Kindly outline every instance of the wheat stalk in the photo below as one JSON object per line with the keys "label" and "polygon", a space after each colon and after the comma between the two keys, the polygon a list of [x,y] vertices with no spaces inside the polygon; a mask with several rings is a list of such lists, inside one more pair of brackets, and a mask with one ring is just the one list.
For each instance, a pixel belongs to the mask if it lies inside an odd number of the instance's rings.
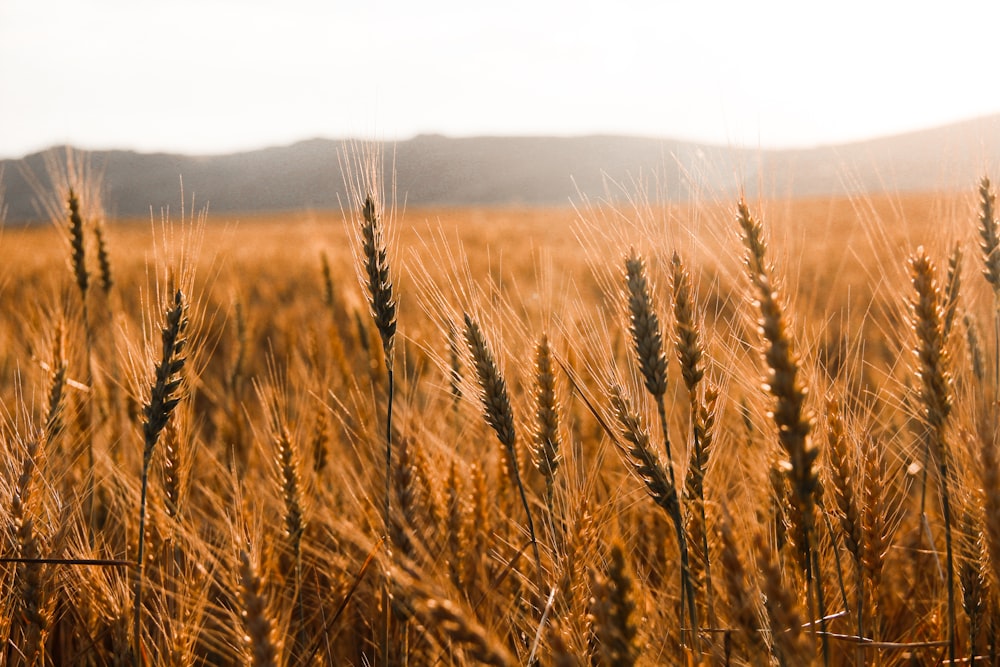
{"label": "wheat stalk", "polygon": [[773,650],[781,665],[808,665],[812,663],[813,650],[806,636],[802,633],[803,623],[803,615],[796,597],[783,583],[780,569],[774,560],[769,546],[762,533],[756,533],[754,548],[757,559],[757,566],[762,576],[762,592],[764,599],[764,605],[771,629],[771,638]]}
{"label": "wheat stalk", "polygon": [[879,602],[881,594],[882,578],[886,555],[891,539],[885,488],[886,479],[882,449],[882,443],[868,436],[864,456],[864,467],[861,512],[862,541],[861,546],[861,567],[868,585],[866,591],[862,582],[862,598],[867,593],[868,597],[865,606],[869,611],[871,632],[877,641],[879,637]]}
{"label": "wheat stalk", "polygon": [[468,313],[464,314],[465,330],[464,334],[473,362],[480,391],[480,397],[486,422],[494,431],[499,441],[504,446],[508,466],[517,486],[527,518],[528,526],[540,583],[543,573],[532,516],[519,471],[514,417],[508,393],[506,380],[497,365],[495,358],[477,321],[476,322]]}
{"label": "wheat stalk", "polygon": [[553,509],[555,484],[555,475],[561,460],[560,411],[556,394],[556,378],[553,370],[552,355],[547,335],[543,334],[536,348],[535,428],[534,439],[534,460],[537,468],[545,480],[546,486],[546,502],[551,516]]}
{"label": "wheat stalk", "polygon": [[717,526],[720,543],[720,561],[722,566],[723,580],[728,598],[729,619],[742,634],[747,642],[748,657],[752,662],[757,655],[766,653],[767,647],[764,637],[761,632],[755,597],[750,587],[748,574],[741,560],[732,525],[732,518],[724,505]]}
{"label": "wheat stalk", "polygon": [[[663,337],[646,272],[644,259],[632,248],[625,259],[625,288],[629,318],[629,328],[633,345],[647,391],[653,396],[657,408],[667,460],[666,465],[669,483],[676,500],[676,482],[664,398],[667,387],[667,360],[663,347]],[[687,606],[690,614],[692,643],[696,648],[698,641],[698,625],[693,583],[689,567],[686,539],[679,503],[671,511],[682,561],[681,578],[682,614],[681,625],[683,625],[684,598],[688,595]]]}
{"label": "wheat stalk", "polygon": [[[799,361],[789,334],[780,295],[773,285],[766,259],[766,246],[762,225],[752,217],[745,203],[741,200],[738,205],[737,219],[743,234],[743,241],[747,251],[745,262],[760,314],[758,322],[761,337],[764,343],[763,356],[769,372],[764,384],[775,400],[772,416],[778,431],[778,438],[787,459],[787,473],[791,486],[794,511],[791,515],[796,529],[795,538],[803,555],[802,560],[810,590],[815,591],[820,618],[824,617],[821,582],[814,533],[816,498],[819,485],[818,475],[814,466],[820,450],[810,438],[812,419],[805,406],[807,392],[799,376]],[[823,645],[825,662],[827,660],[827,646],[824,633]]]}
{"label": "wheat stalk", "polygon": [[689,524],[692,528],[692,550],[701,552],[700,557],[692,558],[692,565],[699,564],[704,569],[706,600],[709,623],[713,628],[716,624],[714,606],[704,489],[704,478],[707,467],[718,393],[713,387],[705,392],[704,404],[699,404],[699,386],[704,376],[703,353],[698,324],[695,319],[695,310],[690,276],[679,254],[674,252],[671,259],[671,288],[673,299],[675,346],[683,380],[689,395],[692,442],[687,477],[684,491],[694,506]]}
{"label": "wheat stalk", "polygon": [[384,521],[387,536],[391,525],[390,512],[392,449],[393,365],[396,327],[397,304],[393,288],[388,261],[381,212],[377,209],[374,197],[369,193],[362,204],[361,244],[361,258],[370,311],[379,334],[383,350],[388,378],[385,473]]}
{"label": "wheat stalk", "polygon": [[607,571],[603,574],[592,573],[591,621],[598,644],[601,664],[630,667],[639,659],[639,647],[637,643],[636,604],[634,598],[632,577],[627,570],[622,544],[615,542],[611,547]]}
{"label": "wheat stalk", "polygon": [[26,665],[45,664],[45,641],[50,631],[52,612],[45,566],[40,561],[42,547],[31,512],[34,481],[42,453],[40,438],[34,438],[28,442],[14,490],[10,511],[10,524],[14,534],[13,540],[18,558],[15,572],[16,590],[19,595],[16,601],[17,619],[20,635],[15,638]]}
{"label": "wheat stalk", "polygon": [[419,578],[396,568],[389,570],[389,577],[396,591],[396,600],[429,631],[460,648],[467,654],[469,659],[477,664],[490,665],[494,667],[512,667],[518,663],[506,648],[481,624],[472,611],[433,590]]}
{"label": "wheat stalk", "polygon": [[[681,585],[682,595],[681,616],[683,620],[685,598],[692,623],[692,634],[696,635],[697,628],[693,586],[690,567],[689,554],[684,533],[677,490],[664,465],[651,445],[647,430],[628,397],[617,383],[612,383],[608,389],[611,405],[619,427],[620,436],[629,445],[623,446],[616,440],[629,468],[644,484],[652,500],[665,511],[672,521],[678,538],[681,566]],[[682,621],[680,634],[683,638],[684,630]]]}
{"label": "wheat stalk", "polygon": [[146,509],[149,469],[156,444],[171,415],[181,399],[182,372],[186,359],[185,352],[187,344],[186,334],[188,323],[186,297],[177,289],[171,307],[166,311],[165,324],[161,330],[162,356],[154,371],[154,378],[149,399],[143,409],[143,432],[144,438],[141,486],[136,579],[134,587],[133,633],[135,651],[133,656],[136,665],[140,665],[142,653],[141,618],[144,560]]}
{"label": "wheat stalk", "polygon": [[239,556],[239,590],[242,607],[240,615],[243,620],[245,631],[242,640],[250,655],[250,664],[254,667],[275,667],[279,666],[280,647],[267,606],[263,591],[264,584],[257,565],[251,558],[247,551],[241,549]]}
{"label": "wheat stalk", "polygon": [[925,428],[924,436],[928,463],[936,458],[939,470],[945,532],[949,629],[949,657],[953,662],[956,654],[955,581],[952,536],[949,473],[949,454],[945,434],[945,430],[952,406],[949,356],[945,347],[945,334],[944,329],[946,304],[942,303],[942,296],[935,277],[935,267],[921,246],[909,261],[911,278],[916,297],[911,303],[913,315],[912,324],[917,340],[914,352],[917,359],[916,372],[921,382],[920,399],[923,407],[921,415]]}
{"label": "wheat stalk", "polygon": [[961,586],[963,608],[969,621],[969,656],[975,656],[983,621],[983,615],[986,610],[987,587],[983,569],[982,533],[979,529],[980,523],[974,512],[971,501],[966,504],[961,518],[957,541],[959,568],[958,578]]}

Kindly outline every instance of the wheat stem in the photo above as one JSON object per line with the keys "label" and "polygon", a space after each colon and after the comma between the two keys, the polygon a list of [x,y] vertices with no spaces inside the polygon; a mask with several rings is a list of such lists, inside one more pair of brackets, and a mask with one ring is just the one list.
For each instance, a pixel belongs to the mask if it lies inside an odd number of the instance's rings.
{"label": "wheat stem", "polygon": [[179,402],[182,382],[181,372],[185,364],[186,332],[188,324],[186,298],[179,289],[175,294],[172,306],[167,312],[165,325],[162,330],[162,359],[155,369],[155,377],[149,400],[143,409],[144,420],[143,424],[144,446],[143,452],[136,579],[134,587],[133,636],[135,653],[133,657],[136,665],[140,665],[142,658],[141,615],[144,567],[145,524],[149,470],[155,446],[172,413]]}

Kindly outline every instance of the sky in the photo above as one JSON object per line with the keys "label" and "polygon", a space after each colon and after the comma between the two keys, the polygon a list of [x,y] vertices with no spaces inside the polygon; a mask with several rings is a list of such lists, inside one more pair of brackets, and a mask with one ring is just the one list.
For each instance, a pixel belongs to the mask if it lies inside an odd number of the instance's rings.
{"label": "sky", "polygon": [[498,3],[463,0],[176,0],[0,0],[0,157],[17,157],[61,142],[92,149],[111,148],[213,154],[278,145],[319,136],[402,140],[423,132],[455,136],[621,134],[654,136],[765,148],[841,143],[1000,113],[999,41],[1000,2],[931,3],[862,1],[813,2],[674,0],[507,0]]}

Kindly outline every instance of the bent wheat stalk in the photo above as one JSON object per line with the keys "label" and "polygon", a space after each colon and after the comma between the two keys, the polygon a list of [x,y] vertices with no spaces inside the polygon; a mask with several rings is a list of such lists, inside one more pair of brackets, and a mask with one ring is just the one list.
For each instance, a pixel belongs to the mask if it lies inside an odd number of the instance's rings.
{"label": "bent wheat stalk", "polygon": [[675,527],[681,561],[681,624],[683,629],[683,617],[686,597],[691,623],[692,646],[697,647],[698,639],[697,609],[694,598],[694,587],[689,565],[688,548],[679,504],[676,500],[676,483],[664,398],[667,387],[667,361],[663,346],[663,337],[658,316],[653,306],[653,300],[642,257],[632,248],[625,260],[625,284],[631,337],[645,386],[656,402],[667,460],[666,467],[670,487],[675,499],[669,510]]}
{"label": "bent wheat stalk", "polygon": [[679,537],[679,546],[681,565],[681,624],[680,635],[683,641],[684,632],[683,621],[685,601],[692,621],[692,634],[697,638],[696,607],[694,600],[694,589],[691,581],[689,556],[684,535],[677,489],[669,476],[668,469],[661,461],[651,444],[647,430],[640,416],[636,413],[628,396],[617,383],[612,382],[608,389],[612,407],[621,440],[614,438],[626,463],[637,477],[646,485],[647,491],[654,502],[665,511],[672,521]]}
{"label": "bent wheat stalk", "polygon": [[517,486],[526,515],[529,532],[537,568],[539,585],[544,576],[531,512],[518,467],[518,459],[516,449],[516,433],[513,412],[509,398],[506,381],[499,369],[494,356],[478,323],[467,314],[464,314],[465,338],[470,351],[480,389],[480,396],[486,422],[495,432],[498,439],[504,447],[510,472]]}

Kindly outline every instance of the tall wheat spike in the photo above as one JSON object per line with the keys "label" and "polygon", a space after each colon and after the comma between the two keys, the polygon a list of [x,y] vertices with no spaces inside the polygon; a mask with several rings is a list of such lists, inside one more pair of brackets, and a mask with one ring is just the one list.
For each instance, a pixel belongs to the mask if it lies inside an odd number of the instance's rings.
{"label": "tall wheat spike", "polygon": [[[794,511],[791,515],[811,595],[816,599],[820,619],[825,615],[815,531],[816,496],[819,486],[818,471],[814,468],[820,450],[811,437],[812,419],[805,405],[807,391],[799,375],[799,360],[794,350],[779,294],[772,284],[771,271],[766,260],[766,246],[762,225],[752,217],[746,204],[742,199],[738,204],[737,215],[747,253],[745,263],[760,313],[758,323],[763,345],[763,357],[768,370],[765,386],[775,399],[772,417],[777,427],[779,442],[787,458],[787,473],[791,486]],[[824,631],[823,640],[824,660],[828,662],[828,647]]]}
{"label": "tall wheat spike", "polygon": [[954,662],[956,655],[956,627],[954,589],[955,585],[949,470],[949,454],[945,431],[952,406],[951,378],[949,368],[949,355],[945,347],[945,331],[946,307],[936,280],[934,265],[921,246],[909,261],[912,284],[917,296],[911,301],[913,327],[917,340],[914,352],[917,359],[916,373],[921,383],[920,398],[922,406],[921,417],[925,426],[924,436],[928,462],[937,461],[945,531],[949,629],[949,657]]}
{"label": "tall wheat spike", "polygon": [[[362,274],[367,294],[370,313],[375,323],[382,345],[387,378],[385,481],[383,509],[384,515],[384,532],[386,539],[390,539],[391,525],[392,445],[392,417],[394,398],[394,362],[395,336],[397,325],[397,302],[393,287],[388,259],[381,206],[377,204],[373,192],[367,192],[361,208],[361,252]],[[388,636],[391,619],[386,590],[386,616],[383,631],[383,665],[388,666],[389,658]],[[363,345],[367,344],[364,328],[358,318],[360,336]]]}
{"label": "tall wheat spike", "polygon": [[368,193],[362,207],[362,222],[361,227],[363,272],[370,310],[381,340],[388,377],[388,393],[386,439],[386,455],[384,513],[386,535],[390,529],[390,514],[392,443],[393,370],[397,309],[397,305],[390,273],[381,212],[377,209],[374,197]]}
{"label": "tall wheat spike", "polygon": [[[718,396],[714,389],[710,389],[704,397],[704,404],[699,399],[699,386],[704,376],[703,352],[698,323],[695,318],[695,307],[690,276],[679,254],[674,252],[671,259],[671,288],[673,299],[675,347],[683,379],[690,399],[690,416],[693,446],[689,458],[689,465],[685,487],[693,502],[693,524],[700,529],[692,532],[692,537],[698,542],[690,548],[701,553],[701,565],[704,569],[705,579],[706,605],[709,623],[714,627],[716,623],[715,618],[704,489],[704,477],[707,469],[711,432],[715,417],[715,403]],[[691,562],[698,563],[697,557]]]}
{"label": "tall wheat spike", "polygon": [[[93,432],[96,410],[94,359],[94,335],[90,320],[89,301],[88,297],[90,282],[90,274],[86,262],[86,247],[84,235],[84,222],[81,211],[81,203],[78,193],[70,186],[66,196],[66,204],[68,211],[68,223],[67,230],[70,249],[70,264],[80,296],[86,348],[86,384],[92,391],[86,413],[81,412],[81,416],[85,416],[89,423],[85,436],[89,470],[93,472],[95,464],[94,439]],[[86,499],[86,512],[93,528],[94,522],[94,499],[96,491],[93,475],[88,483],[89,487]]]}
{"label": "tall wheat spike", "polygon": [[995,198],[989,177],[982,177],[979,186],[980,208],[979,227],[980,243],[984,264],[983,275],[996,293],[1000,293],[1000,233],[995,212]]}
{"label": "tall wheat spike", "polygon": [[150,397],[143,409],[143,432],[144,438],[141,486],[136,581],[134,588],[133,634],[135,652],[133,657],[136,665],[140,665],[142,653],[141,617],[144,563],[146,509],[149,469],[156,444],[171,415],[181,399],[182,371],[186,361],[188,317],[187,313],[188,307],[185,295],[178,289],[174,296],[173,303],[166,313],[165,323],[161,331],[162,355],[160,362],[156,365]]}

